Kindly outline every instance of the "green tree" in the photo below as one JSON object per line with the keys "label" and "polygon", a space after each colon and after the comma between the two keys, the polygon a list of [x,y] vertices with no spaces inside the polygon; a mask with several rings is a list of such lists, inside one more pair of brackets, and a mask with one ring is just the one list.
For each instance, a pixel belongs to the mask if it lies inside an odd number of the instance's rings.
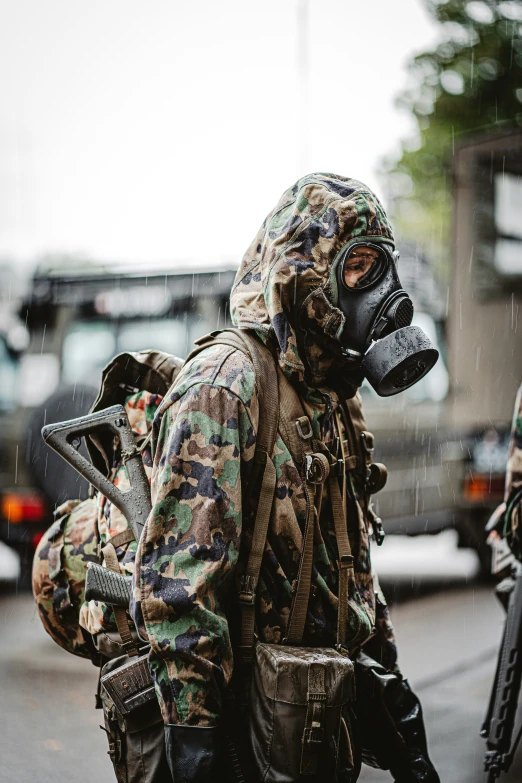
{"label": "green tree", "polygon": [[449,189],[453,149],[462,137],[476,131],[500,129],[506,125],[522,125],[522,0],[506,2],[487,0],[472,2],[465,0],[426,0],[430,12],[441,24],[442,39],[435,49],[416,56],[409,65],[411,84],[398,98],[398,105],[414,114],[418,131],[416,139],[403,141],[400,159],[385,160],[386,186],[398,232],[402,238],[418,240],[435,259],[440,275],[445,274],[451,215],[451,195]]}

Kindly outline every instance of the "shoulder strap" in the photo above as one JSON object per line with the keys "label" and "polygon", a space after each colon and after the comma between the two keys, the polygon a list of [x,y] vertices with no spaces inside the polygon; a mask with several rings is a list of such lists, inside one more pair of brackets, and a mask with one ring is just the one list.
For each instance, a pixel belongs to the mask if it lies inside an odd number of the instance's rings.
{"label": "shoulder strap", "polygon": [[260,572],[276,485],[276,471],[272,460],[272,456],[278,431],[279,415],[279,394],[278,379],[275,360],[268,348],[252,333],[242,330],[233,329],[212,333],[196,341],[197,347],[189,356],[187,361],[191,359],[206,347],[217,344],[228,345],[249,356],[254,366],[259,404],[259,421],[256,437],[256,443],[252,481],[257,481],[262,470],[262,479],[259,499],[253,531],[251,547],[245,572],[241,577],[239,589],[239,600],[241,611],[240,655],[244,665],[250,668],[255,642],[255,614],[256,590]]}

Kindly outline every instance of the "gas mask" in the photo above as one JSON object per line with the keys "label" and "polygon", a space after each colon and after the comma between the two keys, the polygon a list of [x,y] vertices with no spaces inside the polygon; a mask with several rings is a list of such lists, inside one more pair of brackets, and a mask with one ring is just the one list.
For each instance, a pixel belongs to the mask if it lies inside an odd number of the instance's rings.
{"label": "gas mask", "polygon": [[398,255],[389,242],[383,242],[378,238],[353,240],[341,250],[332,268],[338,294],[338,306],[345,316],[345,323],[338,337],[343,347],[344,354],[357,370],[361,371],[378,394],[384,397],[396,394],[410,387],[426,375],[436,362],[439,354],[423,331],[418,326],[411,326],[414,310],[412,301],[401,285],[396,266]]}

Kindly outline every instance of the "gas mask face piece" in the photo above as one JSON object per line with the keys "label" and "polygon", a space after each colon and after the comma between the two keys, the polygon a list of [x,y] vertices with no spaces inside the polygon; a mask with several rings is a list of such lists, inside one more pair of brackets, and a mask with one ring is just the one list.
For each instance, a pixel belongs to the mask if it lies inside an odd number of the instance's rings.
{"label": "gas mask face piece", "polygon": [[339,338],[345,353],[356,367],[360,368],[371,385],[380,396],[391,396],[408,388],[421,379],[435,364],[439,355],[424,332],[419,327],[411,326],[414,310],[412,301],[401,285],[396,266],[398,255],[389,244],[382,244],[370,241],[350,242],[336,261],[336,278],[338,294],[338,305],[345,317],[345,323]]}

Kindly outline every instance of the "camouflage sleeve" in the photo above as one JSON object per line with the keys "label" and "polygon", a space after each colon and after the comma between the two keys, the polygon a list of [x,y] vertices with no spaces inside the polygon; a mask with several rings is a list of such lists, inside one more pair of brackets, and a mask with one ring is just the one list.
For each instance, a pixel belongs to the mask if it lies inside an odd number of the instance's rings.
{"label": "camouflage sleeve", "polygon": [[364,645],[364,651],[390,671],[400,673],[398,662],[397,642],[394,628],[391,620],[387,602],[381,588],[378,577],[375,571],[372,572],[375,594],[375,633],[368,643]]}
{"label": "camouflage sleeve", "polygon": [[143,623],[151,644],[150,666],[165,723],[214,726],[219,720],[223,687],[230,681],[233,662],[227,616],[233,584],[233,569],[238,558],[242,521],[242,487],[253,455],[255,440],[252,424],[244,402],[226,387],[200,383],[189,388],[170,408],[160,411],[152,479],[152,510],[138,549],[136,573],[140,579],[139,600],[133,610],[138,627]]}

